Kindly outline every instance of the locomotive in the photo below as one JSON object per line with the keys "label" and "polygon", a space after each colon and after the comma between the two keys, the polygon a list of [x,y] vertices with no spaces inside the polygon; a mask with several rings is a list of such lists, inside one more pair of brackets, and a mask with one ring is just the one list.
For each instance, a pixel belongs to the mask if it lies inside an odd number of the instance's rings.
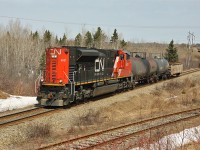
{"label": "locomotive", "polygon": [[44,106],[66,106],[73,102],[83,101],[86,99],[113,92],[122,90],[133,89],[136,83],[145,82],[156,82],[162,78],[164,79],[170,76],[169,65],[168,61],[163,58],[155,57],[155,58],[138,55],[138,53],[131,53],[127,51],[123,50],[103,49],[98,49],[82,47],[68,46],[59,47],[51,48],[46,49],[46,67],[42,77],[40,80],[40,85],[38,91],[37,98],[39,105]]}

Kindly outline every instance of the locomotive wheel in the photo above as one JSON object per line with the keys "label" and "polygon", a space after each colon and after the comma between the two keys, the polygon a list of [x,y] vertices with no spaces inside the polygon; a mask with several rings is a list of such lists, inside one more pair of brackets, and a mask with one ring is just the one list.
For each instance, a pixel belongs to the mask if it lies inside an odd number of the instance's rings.
{"label": "locomotive wheel", "polygon": [[71,107],[72,105],[73,104],[69,103],[68,104],[63,106],[64,109],[67,109]]}
{"label": "locomotive wheel", "polygon": [[148,85],[151,81],[149,78],[148,78],[146,81]]}
{"label": "locomotive wheel", "polygon": [[180,73],[177,73],[176,76],[180,76]]}
{"label": "locomotive wheel", "polygon": [[79,104],[80,102],[79,98],[78,100],[77,98],[74,102],[75,104]]}
{"label": "locomotive wheel", "polygon": [[83,103],[87,100],[84,96],[84,94],[82,94],[81,99],[81,100]]}
{"label": "locomotive wheel", "polygon": [[134,83],[130,83],[129,89],[132,90],[133,90],[135,86]]}
{"label": "locomotive wheel", "polygon": [[167,78],[166,74],[165,76],[164,74],[162,77],[162,80],[166,80]]}
{"label": "locomotive wheel", "polygon": [[159,82],[158,81],[158,77],[156,75],[153,80],[154,80],[155,83]]}

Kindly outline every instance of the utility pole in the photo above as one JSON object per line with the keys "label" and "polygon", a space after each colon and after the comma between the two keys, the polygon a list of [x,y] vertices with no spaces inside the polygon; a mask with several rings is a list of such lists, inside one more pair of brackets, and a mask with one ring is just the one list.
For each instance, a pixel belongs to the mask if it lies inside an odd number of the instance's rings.
{"label": "utility pole", "polygon": [[192,34],[189,30],[187,38],[188,40],[188,49],[186,61],[186,67],[189,68],[190,68],[190,63],[192,59],[193,46],[195,38],[195,36],[193,32]]}

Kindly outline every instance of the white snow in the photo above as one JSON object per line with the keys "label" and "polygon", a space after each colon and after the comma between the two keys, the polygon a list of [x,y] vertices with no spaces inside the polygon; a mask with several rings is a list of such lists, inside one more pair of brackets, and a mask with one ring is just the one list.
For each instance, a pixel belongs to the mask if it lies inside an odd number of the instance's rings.
{"label": "white snow", "polygon": [[32,105],[33,105],[38,103],[36,99],[36,97],[29,97],[23,96],[19,96],[9,95],[11,96],[6,99],[0,99],[0,112],[4,112],[4,111],[17,109]]}
{"label": "white snow", "polygon": [[[150,144],[150,150],[163,150],[170,149],[172,150],[178,147],[180,147],[191,142],[196,142],[200,140],[200,126],[197,126],[197,127],[186,129],[178,133],[169,135],[162,138],[157,142],[152,144]],[[131,149],[133,150],[146,150],[147,146],[146,148],[144,144],[144,147],[139,147]]]}

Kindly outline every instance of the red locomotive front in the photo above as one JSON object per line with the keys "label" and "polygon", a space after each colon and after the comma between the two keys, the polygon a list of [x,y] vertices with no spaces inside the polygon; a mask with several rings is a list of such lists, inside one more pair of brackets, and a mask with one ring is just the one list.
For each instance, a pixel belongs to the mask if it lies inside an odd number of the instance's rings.
{"label": "red locomotive front", "polygon": [[66,48],[50,48],[46,50],[46,68],[45,72],[44,83],[49,84],[53,83],[56,84],[67,84],[69,81],[69,76],[68,78],[69,72],[69,50]]}

